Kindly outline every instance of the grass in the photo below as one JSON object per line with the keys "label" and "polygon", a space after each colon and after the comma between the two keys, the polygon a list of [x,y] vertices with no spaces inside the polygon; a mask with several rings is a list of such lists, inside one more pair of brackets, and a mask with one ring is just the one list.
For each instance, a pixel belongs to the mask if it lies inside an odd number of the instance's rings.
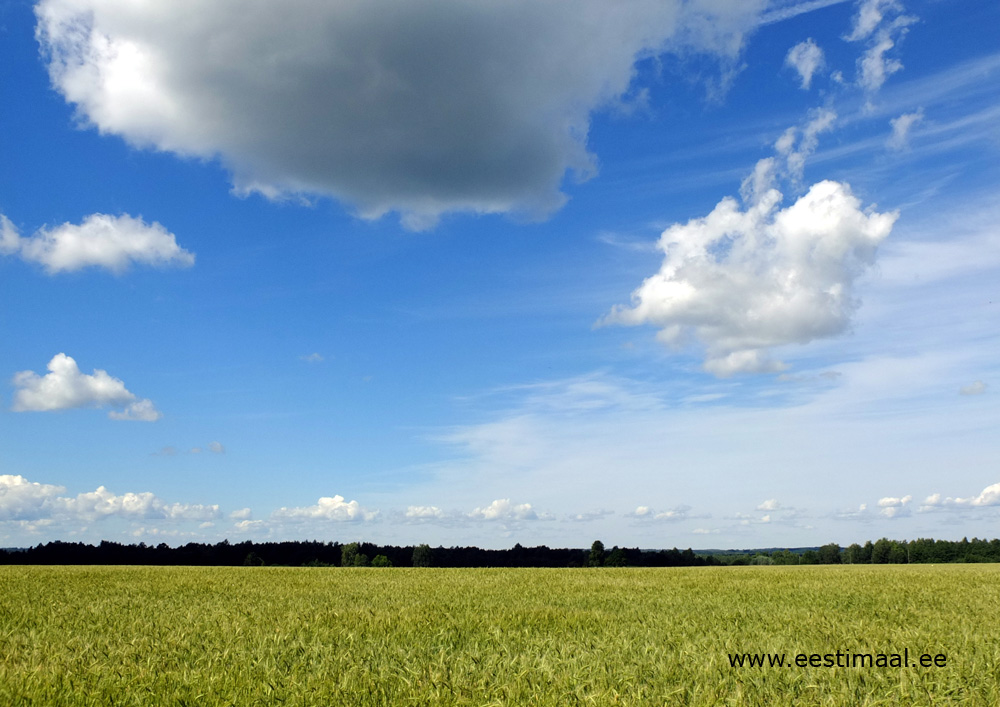
{"label": "grass", "polygon": [[[996,620],[1000,599],[1000,565],[544,570],[92,567],[0,567],[0,704],[13,705],[743,705],[782,704],[821,705],[1000,704],[1000,634]],[[731,667],[727,653],[832,653],[838,650],[871,653],[902,653],[905,647],[913,660],[921,653],[947,655],[947,666],[922,668]]]}

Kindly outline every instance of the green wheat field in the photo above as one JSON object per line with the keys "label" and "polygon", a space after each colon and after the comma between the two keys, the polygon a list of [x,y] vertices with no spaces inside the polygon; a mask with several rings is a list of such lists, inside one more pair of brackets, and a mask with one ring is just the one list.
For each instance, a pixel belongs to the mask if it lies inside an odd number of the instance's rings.
{"label": "green wheat field", "polygon": [[[1000,565],[884,566],[720,567],[677,569],[486,569],[66,567],[0,567],[0,705],[823,705],[1000,705]],[[729,653],[825,654],[838,652],[893,654],[906,649],[912,662],[918,654],[947,656],[945,667],[732,667]]]}

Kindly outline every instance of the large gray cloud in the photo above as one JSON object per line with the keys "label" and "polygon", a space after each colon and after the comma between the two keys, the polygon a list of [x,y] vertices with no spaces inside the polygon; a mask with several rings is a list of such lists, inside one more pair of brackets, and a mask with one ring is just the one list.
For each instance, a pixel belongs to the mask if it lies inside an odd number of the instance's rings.
{"label": "large gray cloud", "polygon": [[629,91],[637,58],[667,50],[712,52],[732,60],[739,51],[744,33],[755,25],[765,0],[729,4],[715,0],[634,0],[630,2],[510,0],[404,2],[400,0],[289,0],[279,2],[236,0],[144,2],[129,0],[40,0],[37,31],[55,88],[74,104],[82,121],[137,145],[187,155],[220,159],[231,172],[236,191],[277,197],[295,194],[331,195],[353,205],[366,218],[397,210],[411,227],[427,226],[447,211],[510,212],[542,217],[564,203],[559,184],[568,173],[584,179],[592,173],[596,163],[586,144],[591,112],[619,100]]}

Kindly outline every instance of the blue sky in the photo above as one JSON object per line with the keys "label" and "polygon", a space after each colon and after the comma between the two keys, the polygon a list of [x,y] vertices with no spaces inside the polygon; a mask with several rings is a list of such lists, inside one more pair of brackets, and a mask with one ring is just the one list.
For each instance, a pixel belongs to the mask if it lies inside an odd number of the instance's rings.
{"label": "blue sky", "polygon": [[309,539],[506,547],[515,544],[728,547],[794,546],[868,538],[996,536],[1000,511],[1000,345],[1000,38],[1000,6],[977,1],[566,2],[374,2],[212,3],[118,0],[13,0],[0,7],[0,375],[0,545],[21,546],[55,539],[165,542]]}

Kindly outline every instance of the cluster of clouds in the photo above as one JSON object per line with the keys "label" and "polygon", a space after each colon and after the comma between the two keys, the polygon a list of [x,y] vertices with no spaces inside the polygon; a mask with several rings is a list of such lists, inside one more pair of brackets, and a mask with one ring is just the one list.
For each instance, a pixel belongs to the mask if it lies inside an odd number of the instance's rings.
{"label": "cluster of clouds", "polygon": [[82,374],[74,358],[60,352],[52,358],[47,366],[48,373],[42,376],[30,370],[17,372],[12,379],[15,390],[12,410],[16,412],[35,411],[56,411],[87,407],[94,408],[119,407],[123,409],[109,411],[108,417],[115,420],[133,420],[151,422],[161,419],[162,415],[149,399],[140,399],[125,387],[123,381],[110,375],[105,370],[95,369],[92,374]]}
{"label": "cluster of clouds", "polygon": [[0,475],[0,521],[27,521],[52,520],[90,522],[114,517],[130,520],[208,521],[222,517],[218,505],[167,503],[150,492],[115,494],[102,485],[94,491],[81,493],[75,496],[65,496],[66,488],[62,486],[32,482],[19,475]]}
{"label": "cluster of clouds", "polygon": [[23,237],[6,215],[0,214],[0,255],[20,257],[24,261],[41,265],[48,274],[71,272],[91,267],[103,268],[116,273],[124,272],[136,264],[158,267],[191,267],[195,261],[195,256],[177,244],[175,235],[157,222],[148,225],[143,219],[124,214],[117,216],[96,213],[86,217],[80,224],[64,223],[53,228],[41,228],[28,238]]}
{"label": "cluster of clouds", "polygon": [[903,66],[900,60],[890,54],[905,35],[909,27],[919,20],[914,16],[904,14],[903,4],[897,0],[865,0],[860,5],[851,32],[844,38],[851,42],[865,42],[867,48],[857,62],[858,84],[870,95],[878,91],[889,76],[901,70]]}
{"label": "cluster of clouds", "polygon": [[862,503],[857,510],[838,513],[835,517],[843,520],[866,521],[874,520],[876,516],[887,519],[899,519],[911,516],[915,505],[918,513],[926,513],[942,511],[959,512],[968,512],[1000,507],[1000,482],[986,487],[978,495],[965,497],[953,497],[935,493],[926,497],[922,503],[916,504],[911,494],[897,497],[893,496],[880,498],[877,502],[877,511]]}
{"label": "cluster of clouds", "polygon": [[600,0],[576,2],[434,0],[426,3],[304,0],[288,5],[256,5],[251,13],[240,0],[218,0],[208,12],[194,0],[175,1],[155,9],[122,0],[42,0],[36,5],[37,33],[54,87],[75,107],[81,121],[140,147],[218,160],[231,172],[235,191],[279,198],[316,194],[338,198],[366,219],[396,210],[410,228],[428,227],[445,211],[547,215],[566,200],[559,187],[567,173],[583,180],[595,173],[596,160],[586,147],[591,113],[621,105],[629,100],[637,59],[665,52],[712,54],[722,62],[721,72],[733,74],[745,36],[757,27],[766,2],[719,3],[712,0],[636,0],[625,12]]}
{"label": "cluster of clouds", "polygon": [[[788,127],[773,144],[774,155],[759,160],[740,188],[741,203],[732,197],[723,198],[709,215],[673,225],[663,232],[656,246],[665,255],[659,271],[631,293],[631,306],[615,306],[598,324],[651,325],[659,329],[657,340],[676,350],[696,344],[704,349],[703,369],[720,378],[739,373],[772,373],[788,368],[774,353],[775,348],[834,337],[847,331],[860,302],[855,293],[855,283],[876,264],[877,248],[890,234],[899,212],[876,212],[874,204],[865,208],[847,183],[825,180],[816,183],[787,207],[780,186],[784,182],[794,191],[800,191],[807,161],[817,149],[820,136],[835,129],[838,115],[829,104],[811,110],[803,124]],[[889,53],[916,18],[905,14],[898,0],[862,0],[845,40],[870,45],[858,60],[856,84],[869,99],[902,64]],[[815,75],[827,66],[823,51],[811,37],[790,48],[784,63],[797,72],[802,89],[809,89]],[[893,118],[887,146],[898,151],[907,147],[909,133],[924,117],[919,110]]]}

